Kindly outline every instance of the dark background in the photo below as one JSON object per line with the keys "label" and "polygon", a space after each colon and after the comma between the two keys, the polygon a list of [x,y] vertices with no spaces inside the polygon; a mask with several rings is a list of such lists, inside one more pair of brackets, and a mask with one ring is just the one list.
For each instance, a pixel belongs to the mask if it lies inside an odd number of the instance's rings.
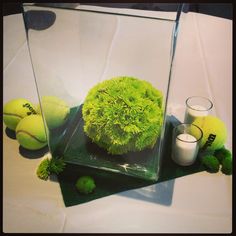
{"label": "dark background", "polygon": [[[198,4],[200,3],[192,3],[194,4],[190,4],[189,11],[220,17],[228,19],[232,19],[233,15],[233,5],[229,3],[213,3],[209,4],[204,3]],[[176,10],[173,8],[173,4],[151,3],[83,3],[81,4],[88,5],[92,5],[108,7],[129,8],[133,9],[154,10],[159,10],[161,9],[165,11],[169,11]],[[21,3],[6,2],[4,3],[3,4],[3,16],[13,14],[21,13],[22,11]]]}

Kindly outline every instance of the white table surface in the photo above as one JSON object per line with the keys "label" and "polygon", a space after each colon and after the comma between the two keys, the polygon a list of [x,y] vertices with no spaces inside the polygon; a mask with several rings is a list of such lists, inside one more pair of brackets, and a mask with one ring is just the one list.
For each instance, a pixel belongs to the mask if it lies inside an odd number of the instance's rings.
{"label": "white table surface", "polygon": [[[202,172],[142,188],[113,195],[71,207],[65,207],[59,185],[57,181],[42,181],[36,177],[35,171],[42,158],[30,159],[26,158],[19,153],[19,144],[5,134],[5,124],[3,130],[3,232],[22,232],[26,233],[33,232],[41,233],[46,232],[104,232],[108,233],[121,232],[139,233],[143,232],[164,233],[228,233],[232,231],[232,176],[227,176],[220,173],[214,174]],[[178,40],[176,58],[174,65],[174,72],[170,89],[168,111],[182,120],[184,113],[184,104],[187,97],[195,95],[209,97],[214,103],[214,113],[224,121],[228,130],[228,138],[225,146],[232,151],[232,20],[194,13],[188,13]],[[28,52],[22,14],[18,14],[3,17],[3,47],[4,51],[3,94],[3,104],[13,98],[22,97],[22,90],[25,98],[29,99],[34,103],[38,103],[38,99]]]}

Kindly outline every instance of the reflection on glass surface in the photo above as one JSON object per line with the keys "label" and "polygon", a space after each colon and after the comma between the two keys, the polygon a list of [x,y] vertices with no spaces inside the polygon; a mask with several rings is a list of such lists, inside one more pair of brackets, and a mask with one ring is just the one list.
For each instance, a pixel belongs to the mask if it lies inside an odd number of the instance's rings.
{"label": "reflection on glass surface", "polygon": [[[53,156],[62,156],[67,162],[94,167],[147,179],[157,179],[159,175],[162,145],[165,127],[165,108],[168,96],[168,89],[170,81],[170,74],[176,36],[176,30],[180,10],[173,12],[158,12],[148,15],[139,10],[139,14],[133,15],[125,13],[115,13],[106,9],[107,12],[86,10],[84,6],[37,6],[24,4],[24,16],[28,39],[28,43],[43,116],[49,131],[49,146]],[[82,108],[89,91],[103,81],[122,76],[137,78],[141,81],[145,81],[163,94],[163,108],[161,129],[158,138],[151,148],[138,151],[131,151],[122,155],[114,155],[94,143],[84,132],[84,122]],[[42,26],[46,21],[45,14],[55,15],[54,21],[46,27]],[[45,104],[44,97],[56,97],[49,106]],[[119,91],[116,96],[115,103],[119,102]],[[51,120],[59,125],[51,126]],[[38,15],[29,17],[30,12]],[[40,31],[37,26],[41,26]],[[105,106],[115,106],[110,104]]]}

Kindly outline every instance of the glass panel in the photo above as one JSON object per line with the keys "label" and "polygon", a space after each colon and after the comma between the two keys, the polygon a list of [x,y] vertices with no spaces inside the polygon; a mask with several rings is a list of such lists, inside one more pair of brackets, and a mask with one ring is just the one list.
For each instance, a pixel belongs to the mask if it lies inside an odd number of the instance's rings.
{"label": "glass panel", "polygon": [[[49,147],[53,157],[63,157],[66,162],[94,167],[147,179],[157,179],[159,175],[165,124],[165,109],[168,96],[168,91],[177,25],[180,11],[171,13],[165,18],[156,15],[151,17],[144,14],[134,15],[120,13],[85,10],[72,7],[60,7],[36,6],[29,4],[24,4],[24,17],[33,69],[37,86],[41,109],[47,126]],[[88,95],[93,87],[99,85],[91,103]],[[117,81],[107,84],[102,82],[112,79]],[[106,115],[108,111],[112,111],[110,115]],[[174,15],[176,20],[170,19]],[[122,113],[119,106],[123,106]],[[97,113],[91,117],[92,112]]]}

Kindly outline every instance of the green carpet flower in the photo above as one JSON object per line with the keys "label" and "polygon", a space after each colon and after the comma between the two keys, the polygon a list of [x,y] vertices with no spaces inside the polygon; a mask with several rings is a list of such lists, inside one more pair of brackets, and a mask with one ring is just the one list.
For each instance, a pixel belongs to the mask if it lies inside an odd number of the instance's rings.
{"label": "green carpet flower", "polygon": [[85,123],[84,128],[85,133],[91,138],[94,143],[108,151],[108,153],[120,155],[132,151],[140,151],[147,148],[152,148],[160,135],[163,121],[163,96],[161,92],[153,87],[151,84],[145,81],[130,77],[116,77],[109,80],[106,80],[93,87],[89,92],[85,100],[82,111],[83,117]]}

